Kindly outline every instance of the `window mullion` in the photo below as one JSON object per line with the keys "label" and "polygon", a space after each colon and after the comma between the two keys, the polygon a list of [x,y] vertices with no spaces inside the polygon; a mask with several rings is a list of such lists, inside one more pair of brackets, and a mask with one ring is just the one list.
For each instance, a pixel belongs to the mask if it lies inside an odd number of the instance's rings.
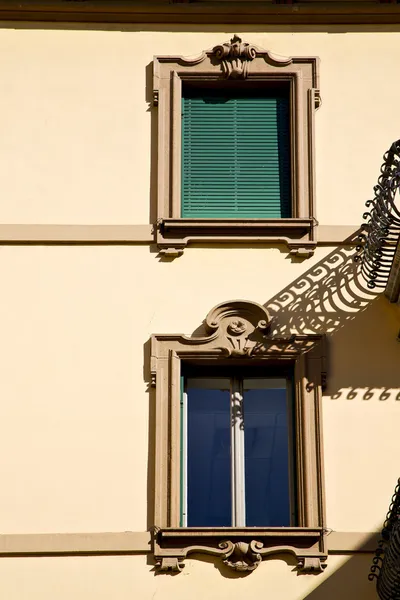
{"label": "window mullion", "polygon": [[187,527],[187,452],[187,429],[188,425],[187,420],[187,393],[182,384],[181,385],[181,404],[180,408],[181,412],[181,432],[180,430],[181,438],[181,480],[180,484],[181,494],[181,510],[180,527]]}
{"label": "window mullion", "polygon": [[231,458],[232,480],[232,525],[236,527],[241,527],[245,526],[245,467],[244,442],[243,396],[242,380],[233,377],[231,385]]}
{"label": "window mullion", "polygon": [[293,383],[291,379],[287,377],[286,382],[287,406],[288,430],[288,461],[290,504],[290,524],[293,526],[297,526],[297,486],[296,459],[295,436],[295,413],[296,409],[293,400]]}

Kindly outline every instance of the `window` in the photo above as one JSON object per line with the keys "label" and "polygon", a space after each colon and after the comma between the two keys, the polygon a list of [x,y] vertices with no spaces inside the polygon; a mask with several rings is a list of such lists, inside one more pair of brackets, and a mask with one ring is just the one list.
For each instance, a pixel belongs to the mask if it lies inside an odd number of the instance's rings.
{"label": "window", "polygon": [[295,490],[293,443],[294,436],[293,405],[290,379],[256,376],[241,369],[222,377],[220,369],[201,376],[197,371],[184,379],[181,425],[182,432],[181,526],[210,527],[251,527],[287,526],[296,525]]}
{"label": "window", "polygon": [[291,217],[291,175],[289,86],[280,86],[274,89],[269,86],[263,90],[261,86],[250,91],[236,88],[214,89],[194,88],[184,89],[182,101],[182,194],[181,217],[186,218],[254,218],[277,219]]}
{"label": "window", "polygon": [[155,57],[154,62],[154,97],[158,112],[158,159],[157,244],[162,253],[176,257],[190,243],[228,243],[235,241],[254,243],[282,243],[287,245],[291,253],[303,256],[310,255],[315,247],[314,168],[313,164],[314,112],[319,105],[318,74],[318,59],[305,57],[282,59],[241,41],[236,35],[229,43],[222,44],[194,59],[179,57]]}
{"label": "window", "polygon": [[269,335],[269,315],[263,307],[252,302],[236,301],[221,304],[211,310],[205,321],[206,337],[194,337],[169,334],[153,336],[151,369],[155,391],[156,430],[155,435],[155,525],[154,554],[160,570],[180,570],[187,553],[200,552],[221,556],[227,565],[237,570],[253,570],[264,557],[278,553],[291,553],[297,557],[299,570],[322,571],[326,557],[324,534],[324,515],[321,430],[321,394],[325,368],[324,335],[299,335],[288,338],[275,338]]}

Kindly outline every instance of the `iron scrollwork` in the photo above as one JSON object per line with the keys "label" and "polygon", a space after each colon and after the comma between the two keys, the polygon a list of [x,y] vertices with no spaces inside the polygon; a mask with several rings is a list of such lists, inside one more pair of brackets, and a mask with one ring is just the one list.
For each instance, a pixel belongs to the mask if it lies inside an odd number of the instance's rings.
{"label": "iron scrollwork", "polygon": [[361,263],[361,272],[367,283],[368,287],[372,289],[378,287],[383,288],[387,285],[400,233],[400,212],[396,204],[398,191],[400,186],[400,140],[396,140],[385,154],[378,182],[374,189],[374,199],[366,201],[366,205],[369,210],[362,215],[367,222],[362,225],[362,231],[359,237],[359,243],[354,260]]}
{"label": "iron scrollwork", "polygon": [[381,600],[400,600],[400,479],[399,479],[385,520],[377,550],[373,559],[368,578],[372,581],[376,580],[377,590],[379,596]]}

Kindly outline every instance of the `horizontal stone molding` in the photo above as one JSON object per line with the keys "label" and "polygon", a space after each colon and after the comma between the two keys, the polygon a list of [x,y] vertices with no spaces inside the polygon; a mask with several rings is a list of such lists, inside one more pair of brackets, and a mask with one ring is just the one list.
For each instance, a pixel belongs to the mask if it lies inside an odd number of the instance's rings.
{"label": "horizontal stone molding", "polygon": [[[126,225],[118,224],[114,225],[52,224],[0,224],[0,244],[87,244],[149,244],[156,243],[156,226],[149,224]],[[358,226],[320,225],[317,228],[317,236],[316,245],[355,245],[359,229]],[[257,236],[257,229],[266,228],[262,223],[255,223],[248,226],[247,235],[237,236],[236,232],[226,236],[225,243],[234,244],[262,244],[268,243],[272,245],[279,243],[280,239],[279,234],[273,239],[267,240],[262,236]],[[193,236],[194,242],[198,242],[194,230],[196,226],[186,221],[170,219],[167,225],[172,235],[175,230],[187,227],[189,237]],[[286,227],[294,229],[308,226],[308,222],[297,222],[289,219]],[[238,224],[229,225],[226,221],[223,225],[225,230],[238,228]],[[272,230],[274,223],[270,220],[268,227]],[[283,235],[280,243],[286,243]],[[203,241],[204,245],[209,243],[208,239]],[[283,228],[276,226],[277,230]],[[251,229],[251,235],[248,234]]]}
{"label": "horizontal stone molding", "polygon": [[0,556],[60,555],[91,554],[131,554],[136,553],[145,554],[151,551],[151,533],[146,531],[138,532],[127,531],[119,533],[65,533],[43,534],[6,534],[0,535]]}
{"label": "horizontal stone molding", "polygon": [[85,225],[75,224],[71,225],[57,224],[0,224],[0,244],[15,243],[79,243],[98,244],[105,243],[126,244],[145,243],[149,244],[154,242],[154,227],[151,225]]}
{"label": "horizontal stone molding", "polygon": [[341,532],[333,531],[326,537],[326,542],[328,550],[328,554],[341,554],[364,553],[374,553],[376,549],[380,535],[378,532]]}
{"label": "horizontal stone molding", "polygon": [[305,24],[400,24],[400,6],[390,3],[356,2],[352,3],[334,2],[283,4],[268,3],[260,0],[232,0],[200,1],[195,3],[182,1],[168,2],[168,0],[144,0],[133,2],[129,0],[92,0],[80,2],[67,2],[60,0],[1,0],[0,5],[0,20],[29,21],[49,21],[115,23],[174,23],[197,24],[201,23],[242,24]]}
{"label": "horizontal stone molding", "polygon": [[[124,532],[96,533],[15,534],[0,534],[0,557],[13,556],[88,555],[145,554],[152,552],[151,541],[151,533],[147,531],[133,532],[128,531]],[[328,554],[374,553],[378,542],[379,534],[375,532],[331,532],[326,538]]]}
{"label": "horizontal stone molding", "polygon": [[319,225],[317,229],[317,245],[327,245],[349,243],[355,245],[357,242],[360,231],[360,227],[355,225]]}

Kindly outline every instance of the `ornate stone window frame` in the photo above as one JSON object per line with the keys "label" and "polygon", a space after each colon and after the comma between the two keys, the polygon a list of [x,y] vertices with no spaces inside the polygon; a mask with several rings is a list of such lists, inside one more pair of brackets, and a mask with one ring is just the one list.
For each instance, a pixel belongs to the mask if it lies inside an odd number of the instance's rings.
{"label": "ornate stone window frame", "polygon": [[[153,552],[160,571],[180,571],[187,555],[191,553],[205,553],[222,557],[225,564],[238,571],[254,570],[265,556],[288,553],[296,557],[299,570],[305,572],[320,572],[326,565],[323,469],[321,418],[321,404],[322,390],[325,380],[325,335],[293,335],[287,338],[276,338],[269,334],[270,316],[264,307],[253,302],[235,300],[217,305],[209,313],[204,321],[205,337],[176,334],[153,335],[151,342],[151,383],[155,388],[155,503]],[[296,489],[298,509],[298,527],[202,528],[180,527],[180,385],[182,368],[185,363],[198,366],[254,366],[272,371],[274,367],[290,366],[294,374],[295,404]]]}
{"label": "ornate stone window frame", "polygon": [[[158,107],[158,135],[157,244],[161,253],[177,257],[189,243],[284,243],[294,255],[305,256],[312,254],[316,244],[316,231],[314,189],[314,113],[320,104],[319,81],[319,59],[315,57],[283,58],[244,42],[235,35],[231,40],[204,52],[196,58],[177,56],[154,56],[153,71],[153,91],[154,105]],[[244,90],[248,81],[266,85],[270,82],[287,82],[290,87],[292,190],[292,218],[274,219],[191,219],[180,217],[181,203],[181,109],[182,87],[188,82],[207,85],[230,79],[240,80]]]}

